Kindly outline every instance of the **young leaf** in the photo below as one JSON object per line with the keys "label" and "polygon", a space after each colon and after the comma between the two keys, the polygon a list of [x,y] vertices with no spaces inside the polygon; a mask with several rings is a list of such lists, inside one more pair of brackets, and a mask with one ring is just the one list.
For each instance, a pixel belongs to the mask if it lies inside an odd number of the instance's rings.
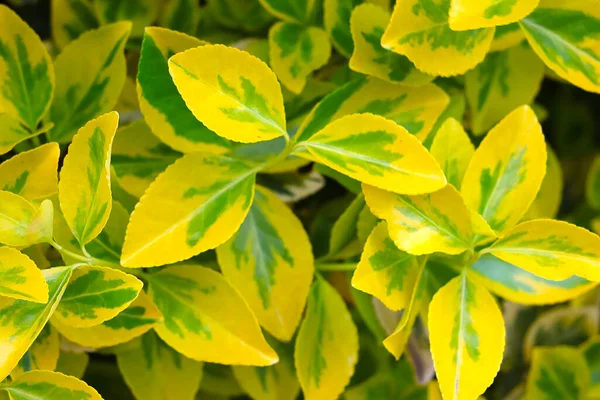
{"label": "young leaf", "polygon": [[148,189],[133,213],[128,227],[122,257],[122,265],[129,267],[150,267],[168,264],[187,259],[204,251],[215,248],[230,238],[238,229],[244,220],[252,203],[257,168],[232,158],[204,153],[190,153],[181,158],[164,171]]}
{"label": "young leaf", "polygon": [[73,272],[71,279],[65,291],[61,301],[52,318],[61,324],[78,328],[86,328],[100,324],[115,317],[135,300],[143,286],[142,282],[134,276],[111,268],[85,265],[76,267]]}
{"label": "young leaf", "polygon": [[191,111],[204,125],[222,137],[239,142],[250,143],[273,139],[282,136],[287,136],[282,93],[275,75],[264,62],[246,52],[230,47],[219,45],[206,45],[177,54],[169,59],[169,70],[177,88]]}
{"label": "young leaf", "polygon": [[37,371],[29,371],[10,383],[4,384],[0,384],[0,392],[3,390],[9,393],[12,400],[29,400],[34,399],[63,400],[103,400],[97,391],[82,381],[72,377],[55,372],[35,370]]}
{"label": "young leaf", "polygon": [[47,143],[32,150],[21,153],[0,164],[0,190],[8,191],[21,196],[32,202],[39,202],[52,196],[58,192],[58,179],[57,174],[60,152],[59,146],[55,143]]}
{"label": "young leaf", "polygon": [[544,177],[546,162],[546,147],[541,128],[533,111],[526,105],[513,111],[489,132],[476,151],[465,174],[461,188],[461,193],[468,207],[478,212],[488,223],[494,231],[501,232],[515,225],[525,213],[535,198]]}
{"label": "young leaf", "polygon": [[463,178],[466,171],[475,151],[474,147],[468,135],[460,123],[453,118],[448,118],[441,126],[434,138],[431,146],[430,153],[436,160],[441,167],[448,182],[456,188],[460,189]]}
{"label": "young leaf", "polygon": [[494,28],[485,28],[459,32],[452,30],[449,25],[449,14],[451,0],[442,0],[436,3],[430,0],[404,0],[396,3],[390,23],[383,36],[381,42],[383,46],[397,53],[407,56],[416,66],[419,70],[432,75],[448,76],[461,74],[472,68],[482,61],[488,51],[494,35]]}
{"label": "young leaf", "polygon": [[218,261],[225,278],[237,288],[248,303],[260,323],[267,331],[280,340],[287,341],[291,339],[300,321],[314,272],[314,263],[310,241],[300,221],[287,206],[278,199],[276,195],[258,186],[250,211],[239,229],[228,242],[217,248]]}
{"label": "young leaf", "polygon": [[90,30],[97,29],[100,25],[93,6],[85,0],[51,0],[51,22],[52,38],[58,49],[62,49],[85,32]]}
{"label": "young leaf", "polygon": [[60,350],[60,341],[58,332],[48,322],[46,324],[31,346],[11,372],[10,375],[12,379],[17,379],[26,372],[32,370],[41,370],[54,371],[57,366]]}
{"label": "young leaf", "polygon": [[545,70],[543,62],[532,52],[530,48],[525,45],[514,47],[506,51],[490,53],[482,63],[465,75],[465,89],[468,102],[472,111],[471,126],[473,133],[477,135],[484,134],[505,116],[517,107],[524,104],[531,104],[539,91]]}
{"label": "young leaf", "polygon": [[274,71],[284,86],[296,94],[301,93],[305,86],[307,79],[311,73],[326,64],[331,54],[331,46],[326,32],[320,28],[314,27],[306,27],[288,22],[279,22],[271,27],[269,34],[269,53],[270,63]]}
{"label": "young leaf", "polygon": [[460,400],[475,399],[482,394],[492,382],[500,367],[503,355],[505,340],[505,329],[502,314],[493,297],[482,287],[477,285],[470,279],[465,271],[446,285],[434,296],[429,309],[429,327],[431,347],[436,372],[444,398]]}
{"label": "young leaf", "polygon": [[131,29],[131,23],[127,22],[114,23],[92,31],[86,32],[64,49],[55,60],[56,72],[56,90],[55,97],[50,110],[50,117],[55,125],[49,132],[50,139],[63,143],[69,142],[77,131],[89,121],[113,109],[119,98],[126,79],[126,66],[123,51]]}
{"label": "young leaf", "polygon": [[284,0],[259,0],[260,4],[271,14],[285,21],[294,22],[300,24],[310,23],[312,19],[317,3],[315,0],[298,0],[294,1]]}
{"label": "young leaf", "polygon": [[354,372],[359,350],[357,330],[341,296],[322,277],[317,277],[310,291],[306,315],[303,321],[297,336],[294,357],[297,374],[305,399],[309,400],[337,398],[348,384]]}
{"label": "young leaf", "polygon": [[541,0],[538,8],[526,18],[519,23],[530,45],[544,63],[558,75],[574,85],[591,92],[600,93],[600,52],[598,48],[598,37],[596,33],[600,28],[600,16],[597,11],[597,3],[593,0],[572,1],[564,0]]}
{"label": "young leaf", "polygon": [[127,20],[132,22],[132,31],[131,35],[134,37],[141,37],[144,31],[144,27],[153,23],[157,17],[161,7],[159,0],[131,0],[126,2],[110,0],[96,0],[94,3],[97,15],[102,24],[108,24]]}
{"label": "young leaf", "polygon": [[398,248],[414,255],[430,254],[434,252],[441,252],[449,254],[459,254],[470,248],[473,235],[469,212],[457,190],[451,184],[436,192],[424,195],[414,196],[400,195],[378,189],[367,185],[363,185],[363,190],[367,204],[375,216],[387,221],[390,237]]}
{"label": "young leaf", "polygon": [[351,15],[354,6],[360,3],[358,0],[324,0],[323,12],[324,14],[323,20],[325,28],[330,37],[332,43],[339,52],[346,57],[351,57],[354,45],[351,33],[351,27],[350,23]]}
{"label": "young leaf", "polygon": [[539,191],[535,199],[529,208],[523,219],[528,220],[532,219],[555,218],[558,213],[562,199],[563,187],[563,174],[561,164],[552,148],[547,145],[547,159],[546,172]]}
{"label": "young leaf", "polygon": [[449,21],[451,29],[455,31],[463,31],[473,29],[503,25],[507,25],[518,21],[530,14],[537,6],[540,0],[451,0],[450,16]]}
{"label": "young leaf", "polygon": [[15,249],[7,247],[0,247],[0,295],[17,299],[32,301],[38,303],[46,303],[48,300],[48,286],[41,271],[30,258]]}
{"label": "young leaf", "polygon": [[49,301],[44,304],[30,302],[23,300],[17,300],[5,297],[0,297],[0,359],[0,382],[4,379],[17,364],[40,333],[57,306],[62,296],[71,275],[71,267],[46,269],[43,273],[49,288]]}
{"label": "young leaf", "polygon": [[228,142],[204,126],[187,107],[169,74],[168,59],[171,55],[188,49],[200,46],[206,43],[195,38],[181,33],[158,27],[148,27],[145,32],[143,40],[137,77],[137,88],[141,111],[152,132],[165,143],[177,150],[182,152],[203,151],[219,154],[225,153],[229,147]]}
{"label": "young leaf", "polygon": [[110,183],[110,166],[112,142],[118,125],[119,116],[115,111],[103,115],[89,122],[76,133],[60,173],[59,192],[60,207],[65,218],[75,237],[81,245],[87,244],[101,233],[110,215],[112,206],[112,199]]}
{"label": "young leaf", "polygon": [[393,52],[381,46],[381,39],[390,20],[390,13],[377,5],[365,3],[358,6],[352,11],[351,23],[352,37],[354,41],[354,50],[350,59],[349,66],[352,70],[373,76],[388,81],[408,85],[419,86],[431,81],[435,78],[418,70],[407,57]]}
{"label": "young leaf", "polygon": [[541,219],[522,223],[507,231],[504,236],[485,251],[507,262],[524,269],[543,278],[553,280],[564,280],[574,275],[594,281],[600,281],[600,237],[584,229],[566,222]]}
{"label": "young leaf", "polygon": [[415,137],[411,135],[403,128],[392,121],[372,114],[354,114],[339,119],[333,122],[306,141],[300,143],[320,162],[342,173],[367,184],[398,193],[416,194],[432,192],[441,188],[447,183],[437,163]]}
{"label": "young leaf", "polygon": [[0,243],[10,246],[16,247],[27,246],[50,241],[52,237],[53,206],[51,200],[46,200],[37,208],[23,198],[10,192],[0,191]]}
{"label": "young leaf", "polygon": [[202,378],[202,363],[187,358],[166,345],[157,336],[154,332],[150,331],[142,336],[140,340],[133,346],[117,353],[117,363],[120,371],[125,381],[137,399],[152,400],[189,400],[194,399]]}
{"label": "young leaf", "polygon": [[231,364],[265,366],[275,364],[278,360],[277,354],[269,347],[263,336],[255,316],[238,291],[220,274],[210,269],[194,265],[169,267],[151,275],[149,293],[163,315],[164,321],[156,325],[155,330],[166,343],[185,356],[195,360]]}

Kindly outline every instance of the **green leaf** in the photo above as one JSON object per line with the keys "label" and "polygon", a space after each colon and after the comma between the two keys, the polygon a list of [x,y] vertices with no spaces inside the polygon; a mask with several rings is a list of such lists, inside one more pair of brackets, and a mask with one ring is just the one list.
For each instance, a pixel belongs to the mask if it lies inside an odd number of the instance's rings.
{"label": "green leaf", "polygon": [[318,2],[314,0],[299,0],[295,1],[283,0],[259,0],[260,4],[271,14],[283,20],[300,24],[310,24],[315,16],[315,13],[318,9],[317,4]]}
{"label": "green leaf", "polygon": [[81,36],[84,32],[98,28],[100,25],[93,6],[85,0],[51,0],[51,27],[53,40],[59,49],[62,49],[71,42]]}
{"label": "green leaf", "polygon": [[354,7],[361,2],[357,0],[324,0],[324,24],[333,44],[338,51],[346,57],[351,57],[354,45],[351,30],[351,14]]}
{"label": "green leaf", "polygon": [[329,245],[328,255],[326,256],[328,260],[337,259],[348,259],[361,253],[361,247],[357,237],[358,219],[361,212],[366,206],[362,193],[357,195],[348,207],[336,221],[332,228]]}
{"label": "green leaf", "polygon": [[0,385],[0,391],[5,390],[10,394],[12,400],[29,400],[34,399],[63,400],[103,400],[97,391],[82,381],[75,378],[58,373],[49,371],[31,371],[22,375],[16,380],[8,384],[4,384]]}
{"label": "green leaf", "polygon": [[99,19],[102,24],[109,24],[121,21],[132,21],[132,37],[141,37],[146,26],[152,24],[156,19],[160,11],[161,5],[159,0],[129,0],[124,2],[117,0],[96,0],[94,4]]}

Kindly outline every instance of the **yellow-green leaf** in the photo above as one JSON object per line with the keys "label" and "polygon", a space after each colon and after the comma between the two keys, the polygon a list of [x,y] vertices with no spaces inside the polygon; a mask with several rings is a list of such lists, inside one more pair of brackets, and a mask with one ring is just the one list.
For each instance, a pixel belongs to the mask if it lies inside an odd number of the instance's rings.
{"label": "yellow-green leaf", "polygon": [[60,341],[58,333],[49,323],[47,323],[15,368],[11,371],[10,375],[12,379],[17,379],[23,374],[31,370],[41,370],[54,371],[57,366],[60,350]]}
{"label": "yellow-green leaf", "polygon": [[480,28],[507,25],[518,21],[525,17],[529,14],[538,6],[539,0],[451,0],[450,16],[449,21],[451,30],[462,31]]}
{"label": "yellow-green leaf", "polygon": [[541,0],[538,8],[531,14],[519,22],[522,29],[530,45],[540,58],[560,77],[585,90],[600,93],[600,42],[596,33],[600,27],[600,11],[595,0],[582,0],[578,1],[562,0]]}
{"label": "yellow-green leaf", "polygon": [[37,34],[12,10],[4,5],[0,5],[0,88],[0,114],[6,113],[22,122],[31,131],[35,131],[37,126],[48,110],[53,97],[55,81],[54,67],[47,50]]}
{"label": "yellow-green leaf", "polygon": [[442,188],[446,183],[443,173],[434,159],[414,136],[410,135],[408,131],[391,120],[372,114],[354,114],[336,120],[300,145],[306,148],[315,159],[335,170],[367,184],[398,193],[416,194],[431,192]]}
{"label": "yellow-green leaf", "polygon": [[580,347],[580,349],[583,354],[585,358],[590,371],[590,376],[591,380],[590,385],[590,389],[587,394],[592,398],[598,397],[600,393],[599,371],[600,363],[600,359],[598,359],[597,355],[600,348],[600,337],[596,334]]}
{"label": "yellow-green leaf", "polygon": [[539,191],[546,170],[546,147],[540,124],[531,108],[524,106],[513,111],[489,132],[476,151],[464,176],[461,192],[467,206],[482,215],[494,231],[501,232],[515,225],[527,211]]}
{"label": "yellow-green leaf", "polygon": [[[201,9],[201,15],[203,20],[211,19],[211,28],[213,20],[217,22],[215,25],[221,25],[216,28],[225,27],[231,32],[223,31],[215,31],[212,35],[209,31],[206,35],[200,28],[197,33],[202,37],[208,37],[209,42],[222,43],[230,43],[243,37],[244,33],[257,36],[263,34],[274,21],[274,17],[263,6],[258,0],[247,0],[240,2],[236,0],[209,1],[206,6]],[[278,2],[285,8],[291,8],[301,13],[307,8],[302,6],[302,1],[291,3],[286,0]],[[196,7],[200,7],[198,3],[194,3]]]}
{"label": "yellow-green leaf", "polygon": [[587,175],[585,191],[586,197],[587,202],[589,206],[596,210],[600,210],[600,155],[597,155],[594,159],[591,165]]}
{"label": "yellow-green leaf", "polygon": [[126,65],[123,51],[131,29],[131,22],[119,22],[85,33],[66,47],[55,60],[56,72],[56,90],[55,97],[50,110],[50,118],[55,125],[49,132],[50,139],[63,143],[69,142],[77,131],[89,121],[111,110],[116,105],[122,91],[126,78]]}
{"label": "yellow-green leaf", "polygon": [[221,45],[206,45],[177,54],[169,59],[169,70],[177,88],[192,113],[207,127],[222,137],[239,142],[249,143],[273,139],[282,136],[287,136],[283,98],[280,87],[275,75],[264,62],[246,52],[234,48]]}
{"label": "yellow-green leaf", "polygon": [[566,222],[546,219],[523,222],[508,231],[486,251],[507,262],[524,269],[543,278],[553,280],[564,280],[574,275],[594,281],[600,281],[600,237],[589,231]]}
{"label": "yellow-green leaf", "polygon": [[144,400],[194,400],[202,379],[202,363],[190,359],[175,351],[158,338],[154,332],[150,331],[142,336],[133,346],[117,353],[117,363],[120,371],[125,381],[137,399]]}
{"label": "yellow-green leaf", "polygon": [[469,164],[473,156],[475,150],[468,135],[460,123],[455,118],[448,118],[441,126],[433,140],[430,151],[432,155],[441,167],[448,182],[456,188],[460,189],[463,178]]}
{"label": "yellow-green leaf", "polygon": [[27,372],[14,381],[9,384],[0,384],[0,391],[4,390],[9,393],[11,400],[28,400],[35,399],[58,400],[103,400],[97,391],[81,380],[56,372],[36,370]]}
{"label": "yellow-green leaf", "polygon": [[433,76],[419,71],[407,57],[393,52],[381,46],[381,39],[390,20],[391,14],[377,5],[365,3],[354,8],[351,18],[351,29],[354,42],[354,49],[348,65],[352,70],[379,78],[387,81],[417,86],[422,85],[433,80]]}
{"label": "yellow-green leaf", "polygon": [[324,0],[323,11],[323,21],[325,28],[331,39],[332,43],[338,51],[346,57],[350,57],[353,51],[354,42],[351,33],[350,19],[353,7],[360,2],[356,0]]}
{"label": "yellow-green leaf", "polygon": [[358,219],[362,210],[366,208],[366,204],[362,193],[359,193],[346,209],[335,222],[332,226],[327,257],[327,260],[344,260],[359,255],[362,250],[362,246],[358,239],[357,231],[358,227]]}
{"label": "yellow-green leaf", "polygon": [[2,126],[2,134],[0,137],[0,155],[7,153],[20,143],[26,140],[37,136],[45,132],[52,127],[52,124],[48,124],[33,132],[29,131],[20,121],[9,114],[0,114],[0,126]]}
{"label": "yellow-green leaf", "polygon": [[490,49],[490,52],[500,51],[508,49],[517,45],[526,40],[523,32],[520,27],[519,23],[516,22],[511,24],[500,26],[497,27],[495,33]]}
{"label": "yellow-green leaf", "polygon": [[326,64],[331,54],[331,46],[326,32],[320,28],[308,26],[308,27],[288,22],[279,22],[271,27],[269,31],[269,57],[272,68],[283,85],[293,92],[299,94],[304,89],[307,79],[311,73]]}
{"label": "yellow-green leaf", "polygon": [[52,32],[52,38],[58,49],[62,49],[72,41],[78,38],[82,33],[99,27],[99,22],[92,4],[84,0],[51,0],[51,21],[50,25]]}
{"label": "yellow-green leaf", "polygon": [[203,151],[221,154],[227,152],[230,143],[204,126],[187,107],[169,73],[168,58],[173,54],[206,44],[207,43],[182,33],[156,27],[147,27],[143,39],[137,78],[137,88],[141,111],[152,132],[165,143],[177,150],[183,152]]}
{"label": "yellow-green leaf", "polygon": [[478,398],[493,381],[500,367],[503,355],[505,340],[505,329],[502,314],[494,299],[484,287],[477,285],[470,279],[465,271],[446,285],[434,296],[429,308],[428,324],[430,335],[431,349],[436,372],[444,398],[459,400],[470,400]]}
{"label": "yellow-green leaf", "polygon": [[396,3],[392,16],[391,21],[384,34],[381,42],[383,46],[397,53],[407,56],[416,66],[421,71],[434,75],[448,76],[461,74],[474,67],[483,60],[490,47],[494,34],[494,28],[485,28],[458,32],[451,29],[449,23],[450,0],[445,0],[435,3],[429,0],[405,0]]}
{"label": "yellow-green leaf", "polygon": [[280,340],[287,341],[291,339],[300,321],[314,272],[314,262],[310,242],[301,222],[289,208],[271,192],[266,189],[258,187],[251,207],[243,223],[230,240],[217,249],[218,260],[225,278],[238,289],[253,311],[259,322],[267,331]]}
{"label": "yellow-green leaf", "polygon": [[62,296],[71,275],[71,268],[53,268],[42,271],[49,288],[49,301],[44,304],[30,302],[23,300],[17,300],[5,297],[0,297],[0,360],[0,381],[4,379],[17,364],[40,333],[57,306]]}
{"label": "yellow-green leaf", "polygon": [[120,312],[124,310],[135,300],[143,286],[142,282],[134,276],[118,270],[106,267],[90,266],[76,266],[60,303],[52,319],[61,324],[78,328],[86,328],[98,325],[117,316]]}
{"label": "yellow-green leaf", "polygon": [[0,164],[0,190],[8,191],[21,196],[32,202],[39,202],[52,196],[58,192],[58,178],[57,174],[60,151],[59,146],[55,143],[47,143],[32,150],[21,153]]}
{"label": "yellow-green leaf", "polygon": [[110,215],[112,206],[112,197],[110,183],[110,166],[112,142],[118,125],[119,115],[115,112],[111,112],[89,122],[76,133],[60,173],[59,192],[60,207],[65,218],[75,237],[82,246],[97,237],[104,227]]}
{"label": "yellow-green leaf", "polygon": [[257,167],[252,167],[236,159],[203,153],[190,153],[179,159],[160,175],[148,189],[133,213],[128,227],[122,257],[122,265],[129,267],[149,267],[168,264],[187,259],[204,251],[215,248],[227,240],[238,230],[250,208],[254,193],[254,184]]}
{"label": "yellow-green leaf", "polygon": [[46,303],[48,300],[48,286],[41,271],[31,259],[17,250],[9,247],[0,247],[0,296],[4,296],[41,303]]}
{"label": "yellow-green leaf", "polygon": [[51,241],[53,228],[52,224],[53,216],[53,206],[50,200],[44,200],[38,208],[20,196],[10,192],[0,191],[0,243],[10,246],[18,247],[25,246]]}
{"label": "yellow-green leaf", "polygon": [[293,1],[285,0],[259,0],[260,4],[270,13],[280,19],[301,24],[310,23],[313,17],[315,12],[319,7],[317,7],[317,1],[313,0],[297,0]]}
{"label": "yellow-green leaf", "polygon": [[367,185],[363,185],[363,190],[367,204],[375,216],[387,221],[390,237],[399,249],[415,255],[429,254],[435,252],[441,252],[449,254],[459,254],[470,248],[473,235],[471,225],[470,214],[457,190],[453,186],[449,185],[436,192],[428,194],[415,196],[401,195],[381,190]]}
{"label": "yellow-green leaf", "polygon": [[127,1],[101,0],[96,0],[94,3],[97,15],[102,24],[108,24],[120,21],[132,21],[132,37],[141,37],[146,26],[152,24],[156,19],[162,5],[159,0],[131,0]]}
{"label": "yellow-green leaf", "polygon": [[547,145],[547,161],[546,172],[539,191],[536,197],[523,218],[526,219],[555,218],[558,213],[562,199],[563,187],[563,174],[560,162],[552,149]]}
{"label": "yellow-green leaf", "polygon": [[163,315],[164,321],[157,324],[154,329],[162,339],[173,348],[187,357],[197,360],[227,364],[266,366],[278,362],[278,356],[266,342],[255,317],[250,308],[236,289],[220,274],[210,269],[195,265],[169,267],[149,276],[150,288],[149,293]]}
{"label": "yellow-green leaf", "polygon": [[200,8],[194,0],[167,0],[163,8],[159,17],[159,25],[169,29],[191,35],[195,35],[200,15]]}
{"label": "yellow-green leaf", "polygon": [[472,112],[471,117],[471,128],[474,134],[480,135],[485,133],[510,112],[520,105],[532,103],[540,88],[541,83],[544,76],[545,68],[543,63],[527,45],[513,47],[505,51],[490,53],[482,63],[465,75],[465,91]]}
{"label": "yellow-green leaf", "polygon": [[349,382],[358,359],[358,352],[359,348],[357,330],[341,296],[322,277],[317,277],[310,291],[306,314],[297,336],[294,355],[296,372],[306,400],[330,400],[337,399]]}
{"label": "yellow-green leaf", "polygon": [[56,367],[56,371],[80,379],[82,378],[86,370],[89,363],[89,356],[84,352],[73,352],[64,350],[60,352],[58,362]]}

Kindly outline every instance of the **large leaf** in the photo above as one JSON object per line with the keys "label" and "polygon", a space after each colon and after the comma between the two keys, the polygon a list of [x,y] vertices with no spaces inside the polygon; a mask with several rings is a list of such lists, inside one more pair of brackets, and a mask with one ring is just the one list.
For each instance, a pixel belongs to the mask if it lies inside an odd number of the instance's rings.
{"label": "large leaf", "polygon": [[62,143],[70,141],[77,130],[89,121],[113,109],[121,94],[126,78],[126,66],[123,51],[131,29],[131,22],[121,22],[102,27],[96,30],[86,32],[64,49],[55,60],[56,70],[56,90],[55,97],[50,110],[50,118],[54,125],[49,134],[51,139]]}
{"label": "large leaf", "polygon": [[353,51],[354,42],[351,33],[350,19],[353,7],[361,2],[357,0],[325,0],[323,8],[323,22],[333,44],[338,51],[346,57],[350,57]]}
{"label": "large leaf", "polygon": [[4,379],[17,364],[40,333],[57,306],[62,296],[71,275],[71,268],[54,268],[43,271],[44,276],[49,288],[49,299],[47,303],[43,304],[36,303],[4,297],[0,297],[0,361],[0,381]]}
{"label": "large leaf", "polygon": [[494,35],[494,28],[487,28],[458,32],[451,29],[449,23],[450,0],[441,0],[437,2],[430,0],[404,0],[396,3],[390,24],[387,28],[381,41],[383,46],[408,57],[416,66],[420,70],[429,74],[445,76],[461,74],[472,68],[482,61],[488,51]]}
{"label": "large leaf", "polygon": [[48,242],[52,240],[52,229],[53,207],[51,200],[46,200],[41,203],[40,207],[36,207],[20,196],[10,192],[0,191],[0,243],[10,246],[18,247],[32,245],[38,243]]}
{"label": "large leaf", "polygon": [[539,0],[451,0],[450,17],[449,21],[451,29],[457,31],[461,31],[486,27],[492,27],[502,25],[507,25],[518,21],[525,17],[529,14],[538,6]]}
{"label": "large leaf", "polygon": [[140,104],[140,109],[146,121],[154,134],[171,147],[182,152],[203,151],[221,154],[227,151],[229,144],[222,138],[204,126],[187,107],[169,74],[168,59],[171,55],[188,49],[200,46],[206,43],[192,37],[181,33],[158,27],[148,27],[145,32],[143,40],[137,77],[137,87]]}
{"label": "large leaf", "polygon": [[230,47],[219,45],[206,45],[177,54],[169,60],[169,70],[177,88],[191,111],[205,126],[221,136],[239,142],[250,143],[272,139],[282,136],[287,137],[285,115],[281,90],[275,75],[264,62],[246,52]]}
{"label": "large leaf", "polygon": [[546,164],[546,147],[541,128],[533,111],[526,105],[513,111],[489,132],[476,151],[464,177],[461,192],[468,207],[478,212],[488,223],[494,231],[501,232],[515,225],[523,216],[535,198],[544,177]]}
{"label": "large leaf", "polygon": [[359,350],[357,330],[347,309],[342,298],[331,285],[318,276],[310,291],[306,315],[297,336],[294,357],[297,374],[305,399],[309,400],[324,399],[335,399],[343,392],[354,372]]}
{"label": "large leaf", "polygon": [[473,156],[475,150],[468,135],[460,123],[453,118],[448,118],[441,126],[434,138],[430,150],[431,154],[440,165],[449,184],[460,189],[464,175]]}
{"label": "large leaf", "polygon": [[53,371],[56,369],[60,352],[60,338],[57,330],[52,327],[48,322],[40,333],[24,355],[19,361],[16,367],[11,371],[10,375],[12,379],[16,379],[24,373],[31,370],[42,370]]}
{"label": "large leaf", "polygon": [[187,259],[206,250],[215,248],[227,240],[238,230],[250,208],[253,199],[255,175],[258,169],[235,159],[204,153],[190,153],[181,158],[164,171],[148,189],[132,215],[123,248],[122,265],[129,267],[149,267],[168,264]]}
{"label": "large leaf", "polygon": [[108,24],[120,21],[132,21],[132,30],[131,35],[134,37],[141,37],[144,31],[144,27],[153,23],[156,19],[162,5],[159,0],[130,0],[125,2],[110,0],[96,0],[94,3],[97,15],[102,24]]}
{"label": "large leaf", "polygon": [[46,303],[48,300],[48,286],[41,271],[30,258],[15,249],[7,247],[0,247],[0,296],[3,296],[40,303]]}
{"label": "large leaf", "polygon": [[278,360],[277,354],[267,344],[256,319],[250,308],[236,289],[220,274],[210,269],[194,265],[168,267],[150,276],[150,288],[149,293],[163,315],[164,321],[156,325],[155,330],[164,341],[180,353],[194,360],[231,364],[265,366],[275,364]]}
{"label": "large leaf", "polygon": [[29,400],[33,399],[56,400],[103,400],[97,391],[84,382],[73,377],[50,371],[29,371],[10,383],[4,384],[0,384],[0,393],[3,390],[9,393],[12,400]]}
{"label": "large leaf", "polygon": [[53,40],[59,49],[62,49],[72,41],[78,38],[82,33],[99,27],[99,22],[92,5],[85,0],[51,0],[51,27]]}
{"label": "large leaf", "polygon": [[373,114],[355,114],[338,119],[299,145],[305,147],[315,159],[333,169],[360,181],[376,187],[398,193],[417,194],[431,192],[442,188],[446,183],[444,176],[435,160],[414,136],[410,135],[408,131],[394,122]]}
{"label": "large leaf", "polygon": [[230,240],[217,249],[219,264],[224,275],[240,292],[250,306],[260,323],[270,333],[280,340],[287,341],[291,339],[300,321],[314,272],[314,264],[310,242],[302,224],[290,209],[274,194],[258,186],[250,211],[239,229]]}
{"label": "large leaf", "polygon": [[37,34],[15,13],[6,6],[0,4],[0,114],[6,113],[22,122],[31,131],[35,131],[37,126],[48,110],[53,96],[55,79],[53,65],[47,50]]}
{"label": "large leaf", "polygon": [[502,360],[505,341],[505,328],[501,311],[492,296],[482,287],[475,284],[464,271],[460,276],[453,279],[435,295],[429,309],[429,325],[431,348],[436,372],[444,398],[460,400],[475,399],[482,394],[492,382],[498,371]]}
{"label": "large leaf", "polygon": [[541,0],[538,8],[530,15],[519,22],[522,29],[531,47],[545,63],[549,67],[558,75],[573,84],[585,90],[600,93],[600,14],[595,0],[582,0],[578,1],[560,0]]}

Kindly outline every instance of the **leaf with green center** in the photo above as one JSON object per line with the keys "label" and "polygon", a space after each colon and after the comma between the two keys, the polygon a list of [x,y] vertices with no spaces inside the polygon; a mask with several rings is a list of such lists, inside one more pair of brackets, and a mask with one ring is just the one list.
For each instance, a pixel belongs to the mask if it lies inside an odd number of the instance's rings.
{"label": "leaf with green center", "polygon": [[333,44],[338,51],[346,57],[351,57],[354,45],[351,30],[351,26],[350,21],[353,8],[361,2],[357,0],[324,0],[324,25],[326,30],[330,37]]}
{"label": "leaf with green center", "polygon": [[51,200],[44,200],[38,208],[20,196],[10,192],[0,191],[0,243],[10,246],[17,247],[24,247],[39,243],[43,243],[51,241],[53,228],[52,224],[53,216],[53,206]]}
{"label": "leaf with green center", "polygon": [[2,126],[2,134],[0,137],[0,155],[7,153],[19,144],[29,139],[31,139],[45,132],[52,127],[52,124],[48,124],[33,132],[29,131],[20,121],[9,114],[3,113],[5,114],[0,114],[0,126]]}
{"label": "leaf with green center", "polygon": [[98,0],[94,2],[97,15],[100,21],[103,25],[122,21],[131,21],[132,25],[131,37],[140,37],[144,34],[144,29],[147,25],[151,25],[157,18],[161,7],[160,0],[130,0],[126,1],[114,0]]}
{"label": "leaf with green center", "polygon": [[524,220],[547,218],[556,218],[561,204],[564,184],[562,168],[560,162],[555,153],[550,146],[547,146],[547,161],[546,172],[539,191],[536,197],[523,218]]}
{"label": "leaf with green center", "polygon": [[460,123],[455,118],[448,118],[441,126],[432,142],[430,153],[436,160],[441,167],[448,182],[456,188],[460,189],[464,175],[473,156],[475,150],[468,135]]}
{"label": "leaf with green center", "polygon": [[29,370],[42,370],[53,371],[56,369],[60,351],[60,340],[58,332],[48,322],[46,324],[31,346],[20,360],[16,367],[11,371],[10,375],[13,380],[18,378]]}
{"label": "leaf with green center", "polygon": [[30,258],[15,249],[7,247],[0,247],[0,296],[3,296],[40,303],[46,303],[48,300],[48,286],[41,271]]}
{"label": "leaf with green center", "polygon": [[55,372],[47,371],[40,371],[36,370],[27,372],[11,383],[0,384],[0,392],[5,391],[9,393],[12,400],[30,400],[34,399],[63,400],[103,400],[97,391],[82,381],[72,377]]}
{"label": "leaf with green center", "polygon": [[538,5],[540,0],[451,0],[450,16],[449,21],[451,29],[455,31],[462,31],[487,27],[492,27],[502,25],[507,25],[518,21],[530,14]]}
{"label": "leaf with green center", "polygon": [[270,13],[276,17],[286,21],[309,25],[313,20],[319,8],[315,0],[297,0],[293,1],[285,0],[259,0],[260,4]]}
{"label": "leaf with green center", "polygon": [[52,0],[51,5],[51,27],[53,40],[59,49],[62,49],[85,32],[90,30],[97,29],[100,25],[93,6],[85,0]]}
{"label": "leaf with green center", "polygon": [[159,25],[163,27],[190,35],[195,35],[200,16],[200,8],[194,0],[169,0],[166,3],[159,17]]}

